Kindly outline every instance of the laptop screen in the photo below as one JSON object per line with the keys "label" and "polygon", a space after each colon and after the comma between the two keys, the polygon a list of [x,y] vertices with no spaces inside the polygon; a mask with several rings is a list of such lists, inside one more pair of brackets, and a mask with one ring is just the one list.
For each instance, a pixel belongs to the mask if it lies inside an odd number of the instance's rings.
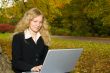
{"label": "laptop screen", "polygon": [[72,71],[75,66],[77,61],[80,56],[83,49],[81,48],[77,49],[61,49],[53,50],[49,50],[45,59],[44,62],[42,69],[40,73],[63,73]]}

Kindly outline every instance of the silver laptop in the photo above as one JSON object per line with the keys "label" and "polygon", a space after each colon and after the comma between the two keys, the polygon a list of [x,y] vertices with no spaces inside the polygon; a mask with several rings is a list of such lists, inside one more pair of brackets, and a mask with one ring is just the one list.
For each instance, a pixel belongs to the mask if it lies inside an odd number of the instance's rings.
{"label": "silver laptop", "polygon": [[[77,48],[79,49],[61,49],[49,50],[43,64],[43,66],[40,72],[41,73],[67,73],[73,70],[76,64],[76,63],[80,56],[82,51],[84,50],[81,48]],[[21,72],[24,73],[40,73],[38,72]]]}

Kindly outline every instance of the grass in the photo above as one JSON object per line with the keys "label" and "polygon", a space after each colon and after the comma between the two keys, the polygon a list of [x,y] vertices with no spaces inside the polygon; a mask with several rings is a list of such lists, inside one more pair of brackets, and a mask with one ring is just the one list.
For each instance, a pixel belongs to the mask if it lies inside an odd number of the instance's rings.
{"label": "grass", "polygon": [[[73,48],[82,48],[84,49],[82,54],[80,58],[77,63],[75,68],[73,72],[72,70],[72,73],[110,73],[110,44],[97,42],[87,41],[71,40],[55,38],[52,38],[52,42],[50,48],[51,49],[68,48],[66,49]],[[11,59],[11,46],[10,41],[12,40],[8,38],[11,38],[8,36],[12,35],[8,33],[9,34],[0,34],[0,44],[2,45],[3,51],[4,52],[8,55],[9,59]]]}
{"label": "grass", "polygon": [[64,39],[66,40],[55,38],[52,39],[52,44],[51,48],[69,48],[67,49],[72,48],[83,48],[84,50],[78,62],[77,63],[76,67],[75,68],[74,72],[71,73],[110,73],[110,44],[102,43],[93,42],[89,41],[84,41],[72,40],[68,40]]}
{"label": "grass", "polygon": [[12,34],[8,33],[0,33],[0,39],[9,39],[10,38]]}

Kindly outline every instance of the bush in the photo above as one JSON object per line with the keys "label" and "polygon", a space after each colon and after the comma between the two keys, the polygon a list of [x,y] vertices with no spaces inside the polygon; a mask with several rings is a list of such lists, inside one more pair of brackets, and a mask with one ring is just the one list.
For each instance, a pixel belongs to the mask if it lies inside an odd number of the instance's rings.
{"label": "bush", "polygon": [[13,32],[15,28],[15,26],[8,24],[0,24],[0,32],[4,33],[5,32]]}
{"label": "bush", "polygon": [[64,28],[52,27],[51,28],[51,33],[54,35],[65,35],[66,36],[71,35],[71,33],[69,29]]}

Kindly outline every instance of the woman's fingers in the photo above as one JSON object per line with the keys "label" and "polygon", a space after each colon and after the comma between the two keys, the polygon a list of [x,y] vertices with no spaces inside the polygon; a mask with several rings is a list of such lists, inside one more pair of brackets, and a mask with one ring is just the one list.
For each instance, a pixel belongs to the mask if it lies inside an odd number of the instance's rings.
{"label": "woman's fingers", "polygon": [[37,66],[35,69],[36,72],[39,72],[40,70]]}
{"label": "woman's fingers", "polygon": [[31,69],[32,72],[37,72],[41,71],[42,65],[38,65],[40,66],[36,66]]}
{"label": "woman's fingers", "polygon": [[42,69],[42,65],[37,66],[39,69],[40,71]]}
{"label": "woman's fingers", "polygon": [[39,71],[41,71],[42,65],[38,65],[40,66],[36,66],[38,70],[39,68]]}
{"label": "woman's fingers", "polygon": [[39,72],[39,68],[38,67],[34,67],[30,70],[33,72]]}

